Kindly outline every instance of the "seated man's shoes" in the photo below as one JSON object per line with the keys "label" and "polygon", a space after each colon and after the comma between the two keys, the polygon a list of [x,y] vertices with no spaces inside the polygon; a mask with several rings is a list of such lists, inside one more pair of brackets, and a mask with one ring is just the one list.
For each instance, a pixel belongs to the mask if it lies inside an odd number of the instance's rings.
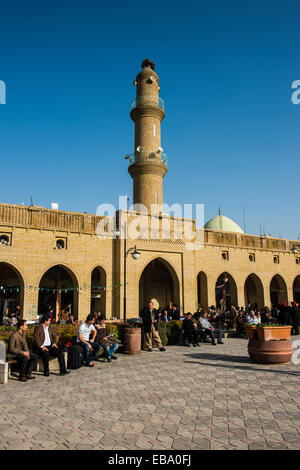
{"label": "seated man's shoes", "polygon": [[62,376],[67,375],[71,373],[71,371],[66,371],[64,372],[60,372],[59,375]]}
{"label": "seated man's shoes", "polygon": [[212,344],[213,345],[215,345],[213,346],[217,345],[214,341]]}
{"label": "seated man's shoes", "polygon": [[113,355],[112,354],[111,359],[116,360],[118,359],[117,356]]}
{"label": "seated man's shoes", "polygon": [[152,352],[152,349],[150,348],[146,351],[151,352]]}
{"label": "seated man's shoes", "polygon": [[224,342],[223,341],[219,341],[218,344],[224,344]]}
{"label": "seated man's shoes", "polygon": [[50,375],[50,373],[48,372],[44,372],[44,376],[47,377],[51,376]]}
{"label": "seated man's shoes", "polygon": [[25,376],[21,377],[19,377],[18,380],[22,382],[27,382],[27,380]]}
{"label": "seated man's shoes", "polygon": [[31,380],[37,378],[30,375],[26,375],[26,377],[25,375],[26,379]]}
{"label": "seated man's shoes", "polygon": [[107,358],[107,362],[111,362],[111,358]]}
{"label": "seated man's shoes", "polygon": [[163,347],[162,347],[158,349],[162,352],[167,350]]}

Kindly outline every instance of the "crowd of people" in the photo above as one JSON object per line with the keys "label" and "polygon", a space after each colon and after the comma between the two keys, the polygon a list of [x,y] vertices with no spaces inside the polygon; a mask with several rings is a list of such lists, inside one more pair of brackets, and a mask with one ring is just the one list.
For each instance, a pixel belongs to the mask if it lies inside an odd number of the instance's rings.
{"label": "crowd of people", "polygon": [[[63,376],[71,373],[67,369],[64,354],[64,349],[57,345],[57,336],[51,323],[51,318],[49,314],[44,314],[39,323],[34,329],[34,342],[32,352],[28,345],[26,334],[28,327],[26,319],[19,320],[16,325],[16,329],[11,335],[9,339],[8,352],[8,359],[16,359],[19,365],[19,380],[23,382],[33,379],[32,372],[36,367],[39,357],[43,361],[44,377],[49,377],[49,359],[52,355],[58,359],[60,373],[58,375]],[[97,358],[102,347],[104,352],[102,361],[111,362],[112,359],[118,359],[114,354],[118,347],[118,342],[113,336],[108,334],[105,322],[105,316],[98,314],[89,314],[84,322],[79,322],[76,337],[76,345],[82,347],[84,352],[84,365],[87,367],[94,367],[94,361],[99,359]]]}
{"label": "crowd of people", "polygon": [[[263,308],[260,312],[256,305],[237,308],[232,305],[228,310],[224,311],[211,305],[207,310],[198,309],[194,314],[188,312],[182,317],[176,305],[162,310],[154,308],[153,303],[149,302],[147,307],[142,310],[140,317],[143,324],[144,338],[143,350],[151,352],[154,344],[162,352],[167,350],[163,347],[159,332],[159,321],[167,322],[173,320],[182,320],[182,331],[184,345],[198,346],[201,339],[205,341],[210,338],[212,345],[222,344],[223,330],[234,330],[238,336],[245,336],[245,325],[269,324],[292,325],[292,334],[298,334],[298,329],[300,325],[300,309],[296,302],[291,302],[290,307],[285,302],[281,305]],[[20,307],[12,317],[18,319],[11,324],[18,328],[12,333],[9,340],[8,357],[16,359],[19,364],[19,380],[23,382],[36,378],[31,373],[36,367],[39,357],[43,360],[44,376],[49,377],[49,359],[52,355],[58,359],[61,376],[69,373],[66,367],[63,349],[57,345],[57,336],[51,324],[56,323],[73,324],[77,325],[76,345],[82,347],[84,356],[84,366],[89,367],[94,367],[100,351],[103,347],[103,360],[109,362],[117,359],[115,353],[118,348],[118,341],[113,336],[108,334],[105,317],[99,313],[89,314],[84,322],[76,320],[70,311],[63,320],[56,320],[52,309],[41,317],[40,322],[34,329],[34,341],[33,352],[29,349],[26,337],[27,328],[27,321],[20,318]]]}

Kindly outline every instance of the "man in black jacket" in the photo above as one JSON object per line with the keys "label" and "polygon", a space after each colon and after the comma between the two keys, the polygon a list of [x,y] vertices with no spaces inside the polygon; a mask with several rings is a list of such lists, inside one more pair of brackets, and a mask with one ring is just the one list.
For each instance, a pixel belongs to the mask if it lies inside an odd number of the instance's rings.
{"label": "man in black jacket", "polygon": [[292,307],[290,309],[290,318],[292,327],[291,334],[293,335],[297,335],[298,333],[298,329],[300,325],[300,313],[299,306],[297,306],[296,302],[293,301],[292,303]]}
{"label": "man in black jacket", "polygon": [[198,337],[197,324],[192,321],[192,313],[188,312],[185,317],[185,318],[182,323],[183,335],[183,341],[186,343],[193,343],[193,347],[199,346],[198,341]]}
{"label": "man in black jacket", "polygon": [[153,303],[149,301],[148,307],[142,311],[141,317],[143,321],[144,331],[144,349],[150,352],[152,351],[152,343],[154,342],[158,347],[161,352],[166,350],[162,345],[160,337],[158,333],[158,319],[159,321],[158,313],[153,307]]}

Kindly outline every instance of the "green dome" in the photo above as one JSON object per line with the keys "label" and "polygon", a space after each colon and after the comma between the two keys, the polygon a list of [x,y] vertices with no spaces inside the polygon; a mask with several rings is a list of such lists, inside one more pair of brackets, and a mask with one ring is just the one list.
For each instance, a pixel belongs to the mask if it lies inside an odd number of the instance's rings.
{"label": "green dome", "polygon": [[244,233],[243,231],[235,222],[228,218],[222,215],[219,215],[209,220],[204,226],[206,229],[222,231],[231,232]]}

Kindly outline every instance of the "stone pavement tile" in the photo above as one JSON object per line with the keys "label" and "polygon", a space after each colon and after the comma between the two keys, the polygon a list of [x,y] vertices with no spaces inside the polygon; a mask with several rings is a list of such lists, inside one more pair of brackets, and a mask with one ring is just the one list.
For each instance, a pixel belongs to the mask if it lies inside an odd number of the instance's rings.
{"label": "stone pavement tile", "polygon": [[232,438],[229,438],[229,445],[239,450],[248,450],[248,444],[246,442]]}
{"label": "stone pavement tile", "polygon": [[226,448],[226,447],[223,443],[216,441],[212,441],[211,440],[209,449],[212,450],[225,450]]}
{"label": "stone pavement tile", "polygon": [[180,450],[186,450],[190,448],[191,446],[191,445],[188,441],[184,440],[183,439],[179,437],[179,438],[174,439],[172,446],[173,449]]}
{"label": "stone pavement tile", "polygon": [[274,450],[286,450],[289,448],[284,443],[276,441],[273,441],[267,438],[266,442],[268,447]]}

